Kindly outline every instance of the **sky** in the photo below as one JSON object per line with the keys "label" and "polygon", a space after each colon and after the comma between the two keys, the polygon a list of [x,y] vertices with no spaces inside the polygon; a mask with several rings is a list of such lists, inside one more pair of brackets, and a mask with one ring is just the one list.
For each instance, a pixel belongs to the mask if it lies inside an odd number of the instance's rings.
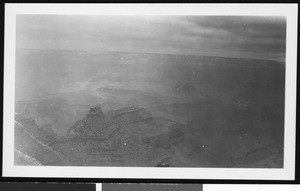
{"label": "sky", "polygon": [[236,57],[285,61],[286,21],[284,17],[246,16],[139,16],[122,16],[86,15],[82,16],[76,15],[17,15],[16,48],[49,49],[61,49],[91,51],[111,51],[138,52],[170,54],[198,55],[228,57]]}

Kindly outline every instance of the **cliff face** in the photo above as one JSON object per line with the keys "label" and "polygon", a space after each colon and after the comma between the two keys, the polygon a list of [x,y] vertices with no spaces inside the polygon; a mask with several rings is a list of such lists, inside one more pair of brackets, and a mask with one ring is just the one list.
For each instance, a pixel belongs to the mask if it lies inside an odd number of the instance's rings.
{"label": "cliff face", "polygon": [[121,127],[143,121],[148,119],[148,120],[152,118],[151,113],[142,108],[136,107],[130,107],[124,108],[117,110],[111,111],[105,114],[102,111],[101,107],[98,105],[90,109],[89,113],[82,120],[78,121],[70,128],[69,132],[70,134],[79,135],[92,136],[96,136],[100,139],[108,139],[112,133]]}
{"label": "cliff face", "polygon": [[15,120],[15,164],[20,165],[61,165],[68,164],[64,156],[50,146],[52,144],[58,141],[58,137],[55,136],[40,128],[36,125],[35,120],[21,115],[16,115]]}
{"label": "cliff face", "polygon": [[80,135],[99,135],[102,131],[106,129],[107,123],[107,122],[103,113],[100,107],[98,106],[91,108],[85,118],[76,122],[69,130],[70,135],[71,134]]}
{"label": "cliff face", "polygon": [[[58,160],[65,161],[67,165],[112,166],[139,166],[214,167],[283,167],[285,72],[284,64],[271,61],[214,57],[131,53],[70,53],[58,51],[24,53],[17,51],[16,60],[16,100],[20,101],[16,106],[16,111],[30,117],[16,115],[15,131],[16,135],[16,157],[23,161],[15,164],[38,164],[42,165],[63,164]],[[56,156],[55,160],[49,156]],[[50,159],[42,158],[43,155]]]}
{"label": "cliff face", "polygon": [[282,160],[280,160],[282,151],[276,150],[267,140],[261,140],[251,133],[247,133],[241,134],[231,130],[215,131],[209,127],[205,128],[198,123],[181,124],[173,122],[165,123],[160,123],[158,119],[152,116],[151,112],[143,108],[137,107],[128,107],[103,113],[100,106],[98,105],[91,108],[87,115],[83,119],[78,121],[71,127],[67,136],[60,137],[52,134],[38,127],[33,119],[20,115],[16,115],[15,124],[15,164],[20,165],[55,165],[96,166],[151,166],[166,167],[170,166],[211,167],[243,167],[251,165],[263,167],[278,167],[282,166]]}
{"label": "cliff face", "polygon": [[166,155],[156,151],[148,145],[141,142],[141,137],[147,135],[147,132],[153,132],[159,128],[152,117],[151,113],[143,108],[135,107],[129,107],[104,113],[99,105],[91,108],[87,115],[83,119],[78,121],[71,127],[68,135],[60,137],[50,133],[43,129],[38,127],[34,119],[21,115],[16,114],[15,127],[15,165],[52,165],[107,166],[155,166],[156,162]]}

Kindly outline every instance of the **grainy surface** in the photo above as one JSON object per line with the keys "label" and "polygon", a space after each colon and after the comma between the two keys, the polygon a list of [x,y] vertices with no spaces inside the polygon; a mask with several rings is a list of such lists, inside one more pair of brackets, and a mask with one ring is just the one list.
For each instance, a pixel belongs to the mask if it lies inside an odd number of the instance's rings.
{"label": "grainy surface", "polygon": [[[285,99],[285,59],[285,18],[273,17],[142,17],[138,19],[133,17],[100,17],[18,15],[17,20],[15,122],[15,165],[124,166],[173,167],[283,168],[283,151]],[[210,54],[201,51],[205,46]],[[196,48],[195,43],[204,46]],[[174,51],[169,50],[171,44]]]}

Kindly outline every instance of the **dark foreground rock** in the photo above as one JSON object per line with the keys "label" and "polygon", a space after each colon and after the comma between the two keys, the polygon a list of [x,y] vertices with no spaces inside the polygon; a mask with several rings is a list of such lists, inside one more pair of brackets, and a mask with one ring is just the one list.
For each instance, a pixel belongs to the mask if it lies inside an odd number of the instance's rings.
{"label": "dark foreground rock", "polygon": [[[181,124],[174,122],[166,122],[161,119],[153,117],[150,111],[140,107],[128,107],[104,113],[99,105],[91,108],[86,117],[76,122],[69,130],[69,134],[65,136],[57,136],[48,132],[43,129],[38,127],[33,119],[20,115],[16,114],[15,121],[15,165],[44,165],[57,166],[61,165],[65,166],[69,165],[73,166],[140,166],[163,167],[249,167],[278,168],[283,167],[283,151],[269,139],[262,140],[254,134],[250,132],[246,133],[229,128],[218,131],[213,128],[206,127],[195,121],[187,124]],[[262,129],[261,133],[268,133],[267,130]],[[207,106],[200,106],[207,110]],[[218,107],[214,105],[214,110]]]}

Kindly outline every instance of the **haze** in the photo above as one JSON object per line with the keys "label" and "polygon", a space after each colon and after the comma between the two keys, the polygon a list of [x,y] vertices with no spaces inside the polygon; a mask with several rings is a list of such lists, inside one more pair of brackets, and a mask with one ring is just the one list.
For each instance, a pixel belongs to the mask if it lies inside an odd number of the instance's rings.
{"label": "haze", "polygon": [[83,16],[49,15],[17,15],[17,48],[46,49],[59,49],[93,51],[107,51],[136,52],[170,54],[200,55],[211,56],[248,58],[265,59],[279,61],[285,61],[286,20],[282,17],[261,17],[251,16],[247,17],[229,16]]}
{"label": "haze", "polygon": [[285,19],[277,17],[243,17],[147,16],[96,16],[18,15],[17,20],[15,98],[15,165],[85,166],[178,167],[267,168],[283,168],[285,96],[285,66],[282,62],[285,56]]}

